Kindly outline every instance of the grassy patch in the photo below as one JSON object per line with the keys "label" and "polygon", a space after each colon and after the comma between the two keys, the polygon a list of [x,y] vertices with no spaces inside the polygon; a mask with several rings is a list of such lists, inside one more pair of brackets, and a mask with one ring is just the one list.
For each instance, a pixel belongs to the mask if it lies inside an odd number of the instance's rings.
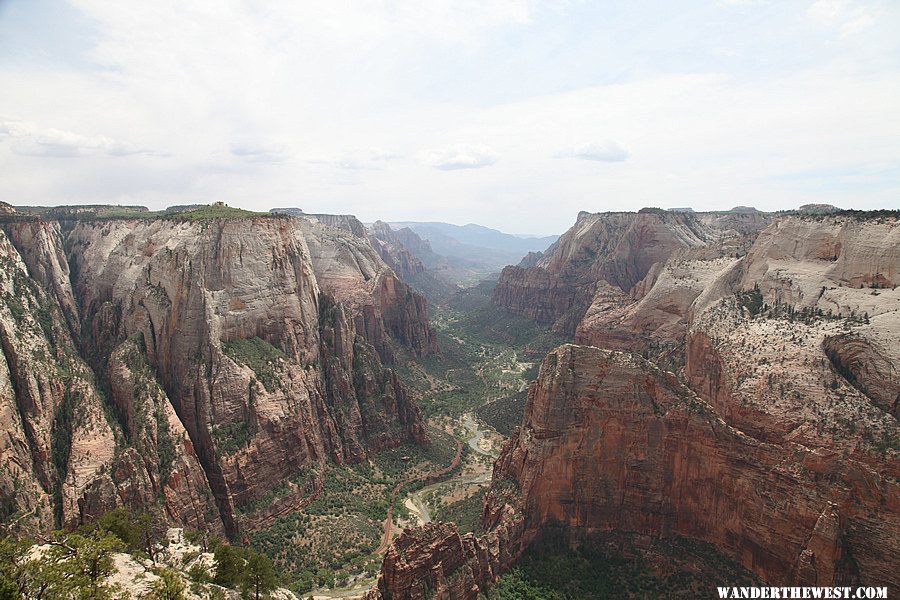
{"label": "grassy patch", "polygon": [[472,532],[479,533],[481,532],[480,520],[483,506],[483,500],[486,488],[482,489],[470,496],[447,505],[440,506],[434,513],[434,520],[438,521],[451,522],[456,523],[458,529],[461,534]]}
{"label": "grassy patch", "polygon": [[279,349],[258,337],[252,338],[235,340],[223,344],[223,352],[235,362],[246,365],[256,374],[258,379],[270,393],[274,390],[278,380],[276,376],[278,361],[288,357]]}
{"label": "grassy patch", "polygon": [[251,217],[267,217],[272,216],[267,213],[262,213],[215,204],[183,212],[164,215],[164,218],[179,221],[200,221],[218,219],[231,219]]}

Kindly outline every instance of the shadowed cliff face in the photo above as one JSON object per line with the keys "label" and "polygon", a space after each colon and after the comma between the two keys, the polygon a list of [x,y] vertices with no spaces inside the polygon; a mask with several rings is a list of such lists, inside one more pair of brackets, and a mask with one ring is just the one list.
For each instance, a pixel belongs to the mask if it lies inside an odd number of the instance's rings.
{"label": "shadowed cliff face", "polygon": [[[358,461],[374,450],[427,438],[417,407],[394,373],[382,365],[393,361],[393,343],[421,356],[436,349],[424,302],[386,267],[364,237],[320,223],[284,217],[185,222],[172,220],[77,221],[62,235],[56,225],[33,220],[8,224],[3,256],[10,262],[2,323],[7,368],[0,389],[10,415],[23,414],[26,426],[11,449],[19,466],[0,483],[12,489],[21,468],[35,493],[7,492],[9,511],[34,508],[42,528],[53,522],[54,504],[64,524],[72,524],[121,504],[151,505],[161,493],[170,518],[187,524],[220,527],[233,536],[241,527],[235,510],[261,496],[278,483],[324,461]],[[68,377],[43,383],[33,373],[62,368]],[[310,490],[297,489],[294,503],[303,504]],[[63,439],[49,439],[53,428],[67,432]],[[58,473],[46,470],[55,451]]]}
{"label": "shadowed cliff face", "polygon": [[900,550],[900,504],[896,477],[865,463],[828,451],[791,443],[773,444],[754,438],[729,425],[714,408],[669,373],[632,354],[567,344],[548,354],[531,389],[522,426],[506,444],[494,468],[494,481],[486,497],[482,522],[488,534],[459,536],[451,524],[405,532],[386,556],[375,598],[474,598],[497,578],[546,527],[565,532],[573,544],[613,530],[665,537],[675,535],[709,542],[769,583],[796,585],[832,585],[859,581],[871,585],[898,585],[893,559]]}
{"label": "shadowed cliff face", "polygon": [[[563,346],[549,355],[530,395],[523,426],[495,464],[495,479],[515,481],[522,497],[526,536],[537,535],[545,524],[562,523],[576,538],[611,529],[665,536],[676,534],[709,542],[769,582],[831,585],[858,576],[862,582],[898,583],[890,562],[899,549],[900,516],[897,480],[882,469],[826,451],[791,443],[769,444],[730,426],[712,407],[669,374],[632,355],[589,347]],[[854,556],[858,572],[842,571],[845,556]]]}

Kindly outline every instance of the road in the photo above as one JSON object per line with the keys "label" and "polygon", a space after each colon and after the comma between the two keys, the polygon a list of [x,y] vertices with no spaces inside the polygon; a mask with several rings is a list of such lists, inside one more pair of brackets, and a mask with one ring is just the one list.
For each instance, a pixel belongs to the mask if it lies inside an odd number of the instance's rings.
{"label": "road", "polygon": [[[432,520],[430,511],[425,500],[428,493],[454,484],[459,485],[480,484],[490,481],[490,471],[477,475],[467,475],[459,474],[447,480],[424,487],[409,494],[407,500],[407,508],[416,515],[421,523],[428,523]],[[463,415],[461,423],[469,432],[466,442],[475,453],[493,458],[497,457],[496,453],[486,451],[480,446],[480,442],[484,439],[485,435],[474,416],[471,412]]]}

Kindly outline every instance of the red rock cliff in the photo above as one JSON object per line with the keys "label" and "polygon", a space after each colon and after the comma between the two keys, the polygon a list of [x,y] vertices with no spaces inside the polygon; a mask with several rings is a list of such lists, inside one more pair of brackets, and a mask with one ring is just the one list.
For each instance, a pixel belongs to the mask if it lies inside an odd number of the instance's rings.
{"label": "red rock cliff", "polygon": [[[9,234],[0,238],[5,264],[1,280],[0,336],[4,341],[4,368],[0,370],[0,406],[11,422],[24,423],[0,449],[12,467],[0,476],[0,490],[10,507],[35,515],[34,530],[51,528],[55,515],[68,527],[121,504],[155,507],[158,497],[172,521],[235,533],[266,521],[266,515],[238,511],[277,485],[328,459],[340,463],[364,459],[370,452],[409,440],[428,440],[417,406],[392,369],[386,367],[400,345],[421,356],[436,349],[424,299],[410,290],[381,260],[362,233],[304,219],[265,218],[188,221],[177,219],[82,221],[69,223],[65,228],[33,218],[16,219],[4,225]],[[279,500],[279,510],[301,505],[313,489],[292,488],[293,497]],[[101,392],[106,392],[112,409],[105,417]]]}
{"label": "red rock cliff", "polygon": [[898,586],[895,559],[900,548],[900,491],[896,478],[851,457],[790,442],[767,443],[730,426],[712,407],[669,373],[632,354],[567,344],[549,354],[529,394],[523,426],[507,443],[494,467],[494,482],[486,498],[483,522],[489,533],[477,538],[457,535],[453,526],[437,526],[404,534],[386,556],[378,587],[381,598],[476,598],[548,524],[566,531],[574,543],[610,529],[659,536],[678,535],[711,543],[769,583],[795,585],[863,584]]}

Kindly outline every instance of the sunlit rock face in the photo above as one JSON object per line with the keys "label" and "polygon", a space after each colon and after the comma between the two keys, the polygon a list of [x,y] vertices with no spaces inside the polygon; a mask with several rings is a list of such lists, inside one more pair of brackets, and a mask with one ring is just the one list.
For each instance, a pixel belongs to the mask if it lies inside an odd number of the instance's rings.
{"label": "sunlit rock face", "polygon": [[577,223],[535,261],[503,270],[494,293],[493,302],[509,311],[552,326],[558,332],[571,336],[598,294],[609,294],[611,289],[629,298],[642,293],[639,283],[647,290],[646,278],[655,278],[659,267],[673,256],[681,253],[698,258],[713,258],[741,253],[770,219],[763,214],[691,213],[644,209],[637,213],[579,213]]}
{"label": "sunlit rock face", "polygon": [[[0,484],[11,512],[29,510],[36,526],[73,525],[118,505],[161,505],[173,521],[236,533],[243,527],[260,527],[268,520],[261,514],[243,524],[237,510],[313,464],[362,460],[370,452],[406,441],[428,441],[417,407],[391,368],[397,346],[421,357],[437,349],[424,298],[410,290],[380,258],[363,233],[303,218],[260,217],[204,220],[167,219],[49,222],[32,219],[6,223],[2,239],[4,302],[0,307],[5,364],[0,381],[0,395],[11,423],[21,423],[4,452],[13,459]],[[303,505],[313,490],[297,485],[277,509]]]}

